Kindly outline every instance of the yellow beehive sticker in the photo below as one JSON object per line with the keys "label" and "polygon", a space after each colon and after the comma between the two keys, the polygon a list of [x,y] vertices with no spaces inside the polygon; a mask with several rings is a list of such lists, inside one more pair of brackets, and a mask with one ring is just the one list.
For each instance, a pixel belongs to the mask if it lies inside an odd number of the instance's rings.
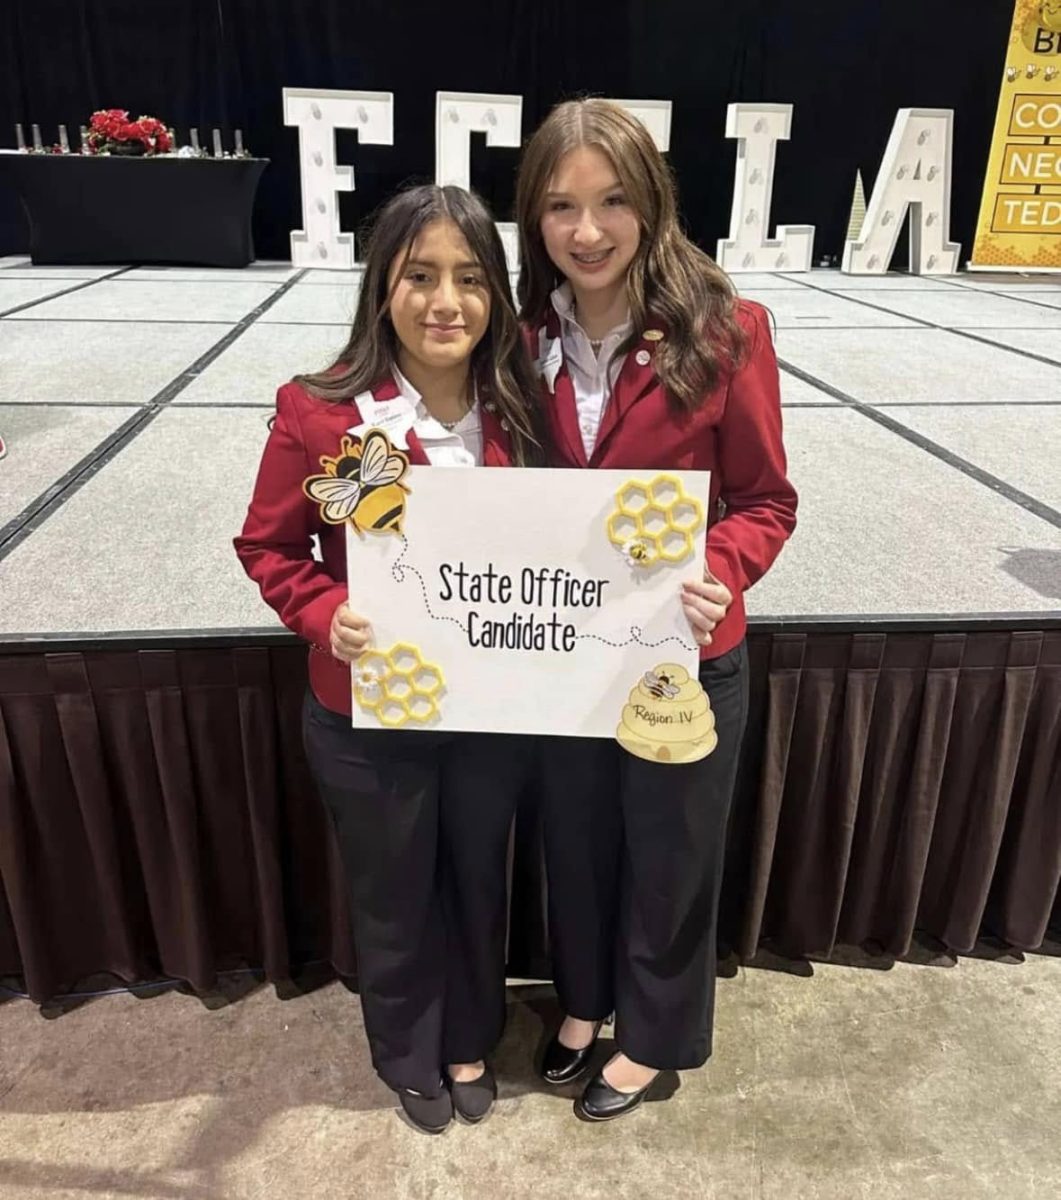
{"label": "yellow beehive sticker", "polygon": [[713,752],[718,743],[714,714],[708,697],[698,679],[680,664],[664,663],[645,673],[630,692],[616,732],[617,741],[631,754],[650,761],[677,764],[698,761]]}
{"label": "yellow beehive sticker", "polygon": [[609,540],[633,567],[650,568],[661,563],[676,564],[686,561],[694,552],[694,537],[704,522],[704,508],[699,499],[687,495],[679,478],[669,474],[661,474],[649,481],[630,480],[616,492],[616,507],[608,518],[606,527]]}
{"label": "yellow beehive sticker", "polygon": [[362,653],[356,663],[353,674],[353,693],[355,701],[364,711],[373,714],[383,727],[396,728],[409,724],[428,724],[439,715],[439,701],[446,682],[438,665],[424,661],[418,646],[406,643],[396,643],[387,650],[370,649]]}

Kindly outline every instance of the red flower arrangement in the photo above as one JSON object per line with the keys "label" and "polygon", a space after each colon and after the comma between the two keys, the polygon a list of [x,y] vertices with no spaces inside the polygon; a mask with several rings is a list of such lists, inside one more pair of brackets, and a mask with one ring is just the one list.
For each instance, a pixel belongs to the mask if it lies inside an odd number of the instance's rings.
{"label": "red flower arrangement", "polygon": [[128,111],[111,109],[98,111],[92,114],[87,140],[91,153],[128,153],[148,155],[167,153],[172,149],[172,139],[164,124],[156,118],[144,116],[130,122]]}

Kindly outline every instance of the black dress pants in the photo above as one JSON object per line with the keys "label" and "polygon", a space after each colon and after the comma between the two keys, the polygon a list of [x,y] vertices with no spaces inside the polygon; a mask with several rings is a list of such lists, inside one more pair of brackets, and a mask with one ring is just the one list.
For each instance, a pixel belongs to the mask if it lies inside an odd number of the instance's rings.
{"label": "black dress pants", "polygon": [[360,996],[373,1065],[387,1085],[438,1095],[443,1063],[475,1061],[488,1055],[500,1038],[505,1018],[506,863],[509,834],[517,800],[530,768],[532,740],[513,736],[353,729],[348,717],[327,710],[308,692],[303,711],[303,739],[318,791],[332,819],[345,874],[356,947]]}
{"label": "black dress pants", "polygon": [[748,706],[748,669],[745,644],[701,665],[700,678],[714,711],[719,742],[713,753],[695,764],[660,764],[635,757],[607,739],[542,738],[543,819],[554,974],[559,998],[567,1015],[596,1021],[616,1012],[616,1045],[636,1062],[662,1070],[700,1067],[711,1053],[716,967],[716,934],[726,830]]}

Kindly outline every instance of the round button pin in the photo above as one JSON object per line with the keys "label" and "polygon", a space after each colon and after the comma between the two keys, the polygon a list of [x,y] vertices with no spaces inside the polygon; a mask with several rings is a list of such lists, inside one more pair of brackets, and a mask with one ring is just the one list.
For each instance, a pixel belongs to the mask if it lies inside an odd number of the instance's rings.
{"label": "round button pin", "polygon": [[635,356],[635,360],[638,365],[643,366],[648,365],[651,360],[651,356],[648,350],[641,349]]}

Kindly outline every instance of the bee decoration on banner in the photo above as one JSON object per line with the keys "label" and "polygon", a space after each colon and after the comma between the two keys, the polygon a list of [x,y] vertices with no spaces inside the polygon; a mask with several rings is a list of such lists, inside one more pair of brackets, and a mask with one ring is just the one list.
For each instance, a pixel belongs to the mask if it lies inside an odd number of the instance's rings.
{"label": "bee decoration on banner", "polygon": [[654,557],[652,552],[645,542],[634,537],[623,543],[619,549],[627,563],[631,566],[645,566],[650,565]]}
{"label": "bee decoration on banner", "polygon": [[320,461],[325,473],[308,477],[302,485],[307,497],[319,504],[323,522],[339,525],[348,520],[357,532],[401,533],[408,487],[402,481],[408,471],[409,461],[407,454],[393,446],[385,432],[373,427],[362,437],[346,435],[341,439],[339,454],[334,458],[322,456]]}
{"label": "bee decoration on banner", "polygon": [[663,671],[656,672],[648,671],[643,675],[643,683],[654,699],[660,700],[667,699],[672,699],[678,695],[680,689],[672,683],[671,676]]}

